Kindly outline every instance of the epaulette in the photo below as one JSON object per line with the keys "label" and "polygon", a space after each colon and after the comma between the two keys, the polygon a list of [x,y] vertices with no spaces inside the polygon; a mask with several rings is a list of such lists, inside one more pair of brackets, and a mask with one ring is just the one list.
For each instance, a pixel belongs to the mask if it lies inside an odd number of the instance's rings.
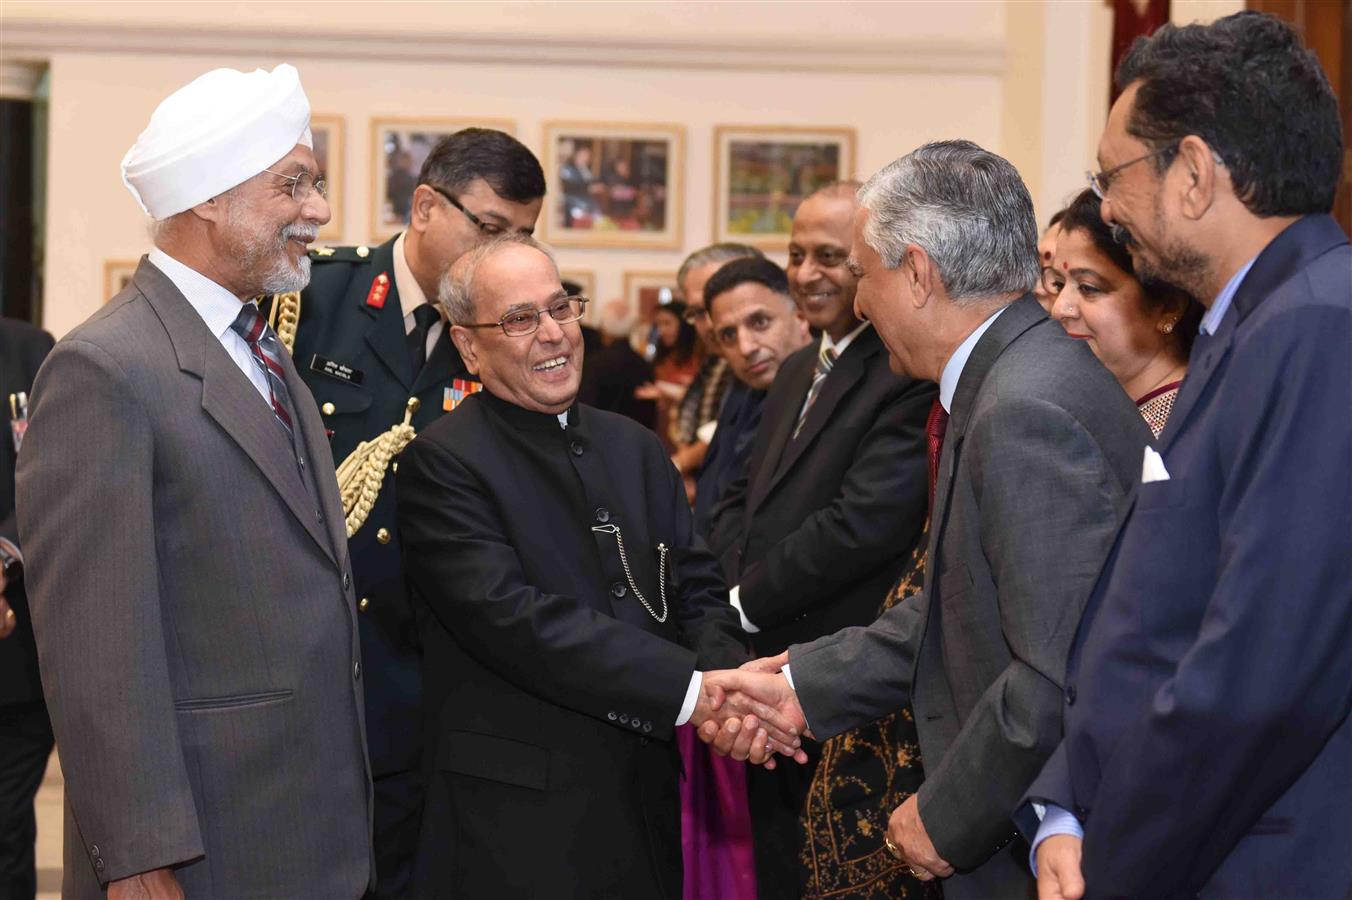
{"label": "epaulette", "polygon": [[369,246],[363,245],[355,246],[324,246],[309,249],[309,256],[313,262],[337,262],[360,263],[369,259],[373,251]]}

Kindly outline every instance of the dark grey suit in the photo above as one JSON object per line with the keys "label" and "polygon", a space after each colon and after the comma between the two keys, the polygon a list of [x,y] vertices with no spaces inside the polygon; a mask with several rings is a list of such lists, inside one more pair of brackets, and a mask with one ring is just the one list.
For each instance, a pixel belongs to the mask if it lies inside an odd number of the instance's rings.
{"label": "dark grey suit", "polygon": [[35,382],[31,422],[18,463],[18,512],[42,676],[64,767],[67,797],[64,896],[93,898],[109,880],[172,865],[189,897],[357,897],[371,881],[369,768],[365,756],[358,638],[342,511],[319,413],[286,356],[282,358],[309,472],[325,474],[305,484],[289,441],[261,396],[171,281],[144,258],[129,286],[55,347]]}
{"label": "dark grey suit", "polygon": [[1028,295],[1011,304],[976,343],[956,389],[938,477],[924,594],[889,610],[871,627],[847,629],[789,650],[792,675],[809,724],[822,740],[910,703],[915,716],[926,777],[918,793],[920,814],[936,850],[961,873],[944,882],[945,897],[1023,896],[1033,893],[1023,841],[1016,841],[1010,815],[1061,736],[1062,685],[1068,648],[1130,490],[1137,479],[1149,430],[1121,387],[1083,343],[1069,338]]}

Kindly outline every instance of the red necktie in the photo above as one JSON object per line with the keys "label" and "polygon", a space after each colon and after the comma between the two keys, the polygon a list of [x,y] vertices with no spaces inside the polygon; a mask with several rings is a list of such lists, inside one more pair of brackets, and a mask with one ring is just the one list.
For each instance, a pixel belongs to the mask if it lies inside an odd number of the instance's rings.
{"label": "red necktie", "polygon": [[926,424],[926,432],[928,439],[929,499],[929,507],[932,515],[935,498],[939,464],[943,442],[950,414],[943,407],[940,400],[936,398],[933,402]]}

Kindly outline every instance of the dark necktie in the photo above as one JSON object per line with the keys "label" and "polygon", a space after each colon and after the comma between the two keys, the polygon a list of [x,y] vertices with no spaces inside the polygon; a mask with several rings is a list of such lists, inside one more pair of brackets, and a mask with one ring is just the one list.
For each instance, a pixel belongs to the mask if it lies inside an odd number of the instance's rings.
{"label": "dark necktie", "polygon": [[802,429],[808,413],[814,404],[821,390],[823,384],[838,358],[838,354],[834,347],[823,346],[820,350],[814,372],[813,379],[808,392],[805,404],[794,430],[792,437],[796,438]]}
{"label": "dark necktie", "polygon": [[[929,506],[931,517],[933,512],[940,459],[949,416],[937,397],[933,403],[926,422],[926,432],[928,439]],[[935,525],[931,518],[931,526]]]}
{"label": "dark necktie", "polygon": [[429,303],[423,303],[414,309],[413,313],[415,324],[413,330],[407,334],[408,347],[412,364],[411,373],[415,380],[426,362],[426,353],[427,337],[432,326],[439,320],[439,316],[435,308]]}
{"label": "dark necktie", "polygon": [[254,302],[244,302],[231,328],[246,341],[255,362],[265,376],[269,389],[269,400],[276,417],[286,431],[288,436],[294,440],[292,405],[284,378],[284,370],[281,363],[279,345],[274,332],[267,324]]}

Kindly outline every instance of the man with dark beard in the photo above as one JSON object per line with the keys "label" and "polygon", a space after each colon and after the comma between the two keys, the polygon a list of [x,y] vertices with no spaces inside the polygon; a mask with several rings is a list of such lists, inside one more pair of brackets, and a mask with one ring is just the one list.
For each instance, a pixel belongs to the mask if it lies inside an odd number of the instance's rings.
{"label": "man with dark beard", "polygon": [[294,67],[266,71],[213,70],[165,99],[122,163],[123,179],[154,222],[155,245],[124,290],[57,344],[39,373],[17,473],[17,508],[40,668],[65,773],[66,804],[64,897],[358,897],[372,884],[370,778],[366,759],[356,603],[332,461],[317,408],[252,300],[260,294],[300,289],[309,279],[306,245],[330,215],[311,146],[308,103]]}

